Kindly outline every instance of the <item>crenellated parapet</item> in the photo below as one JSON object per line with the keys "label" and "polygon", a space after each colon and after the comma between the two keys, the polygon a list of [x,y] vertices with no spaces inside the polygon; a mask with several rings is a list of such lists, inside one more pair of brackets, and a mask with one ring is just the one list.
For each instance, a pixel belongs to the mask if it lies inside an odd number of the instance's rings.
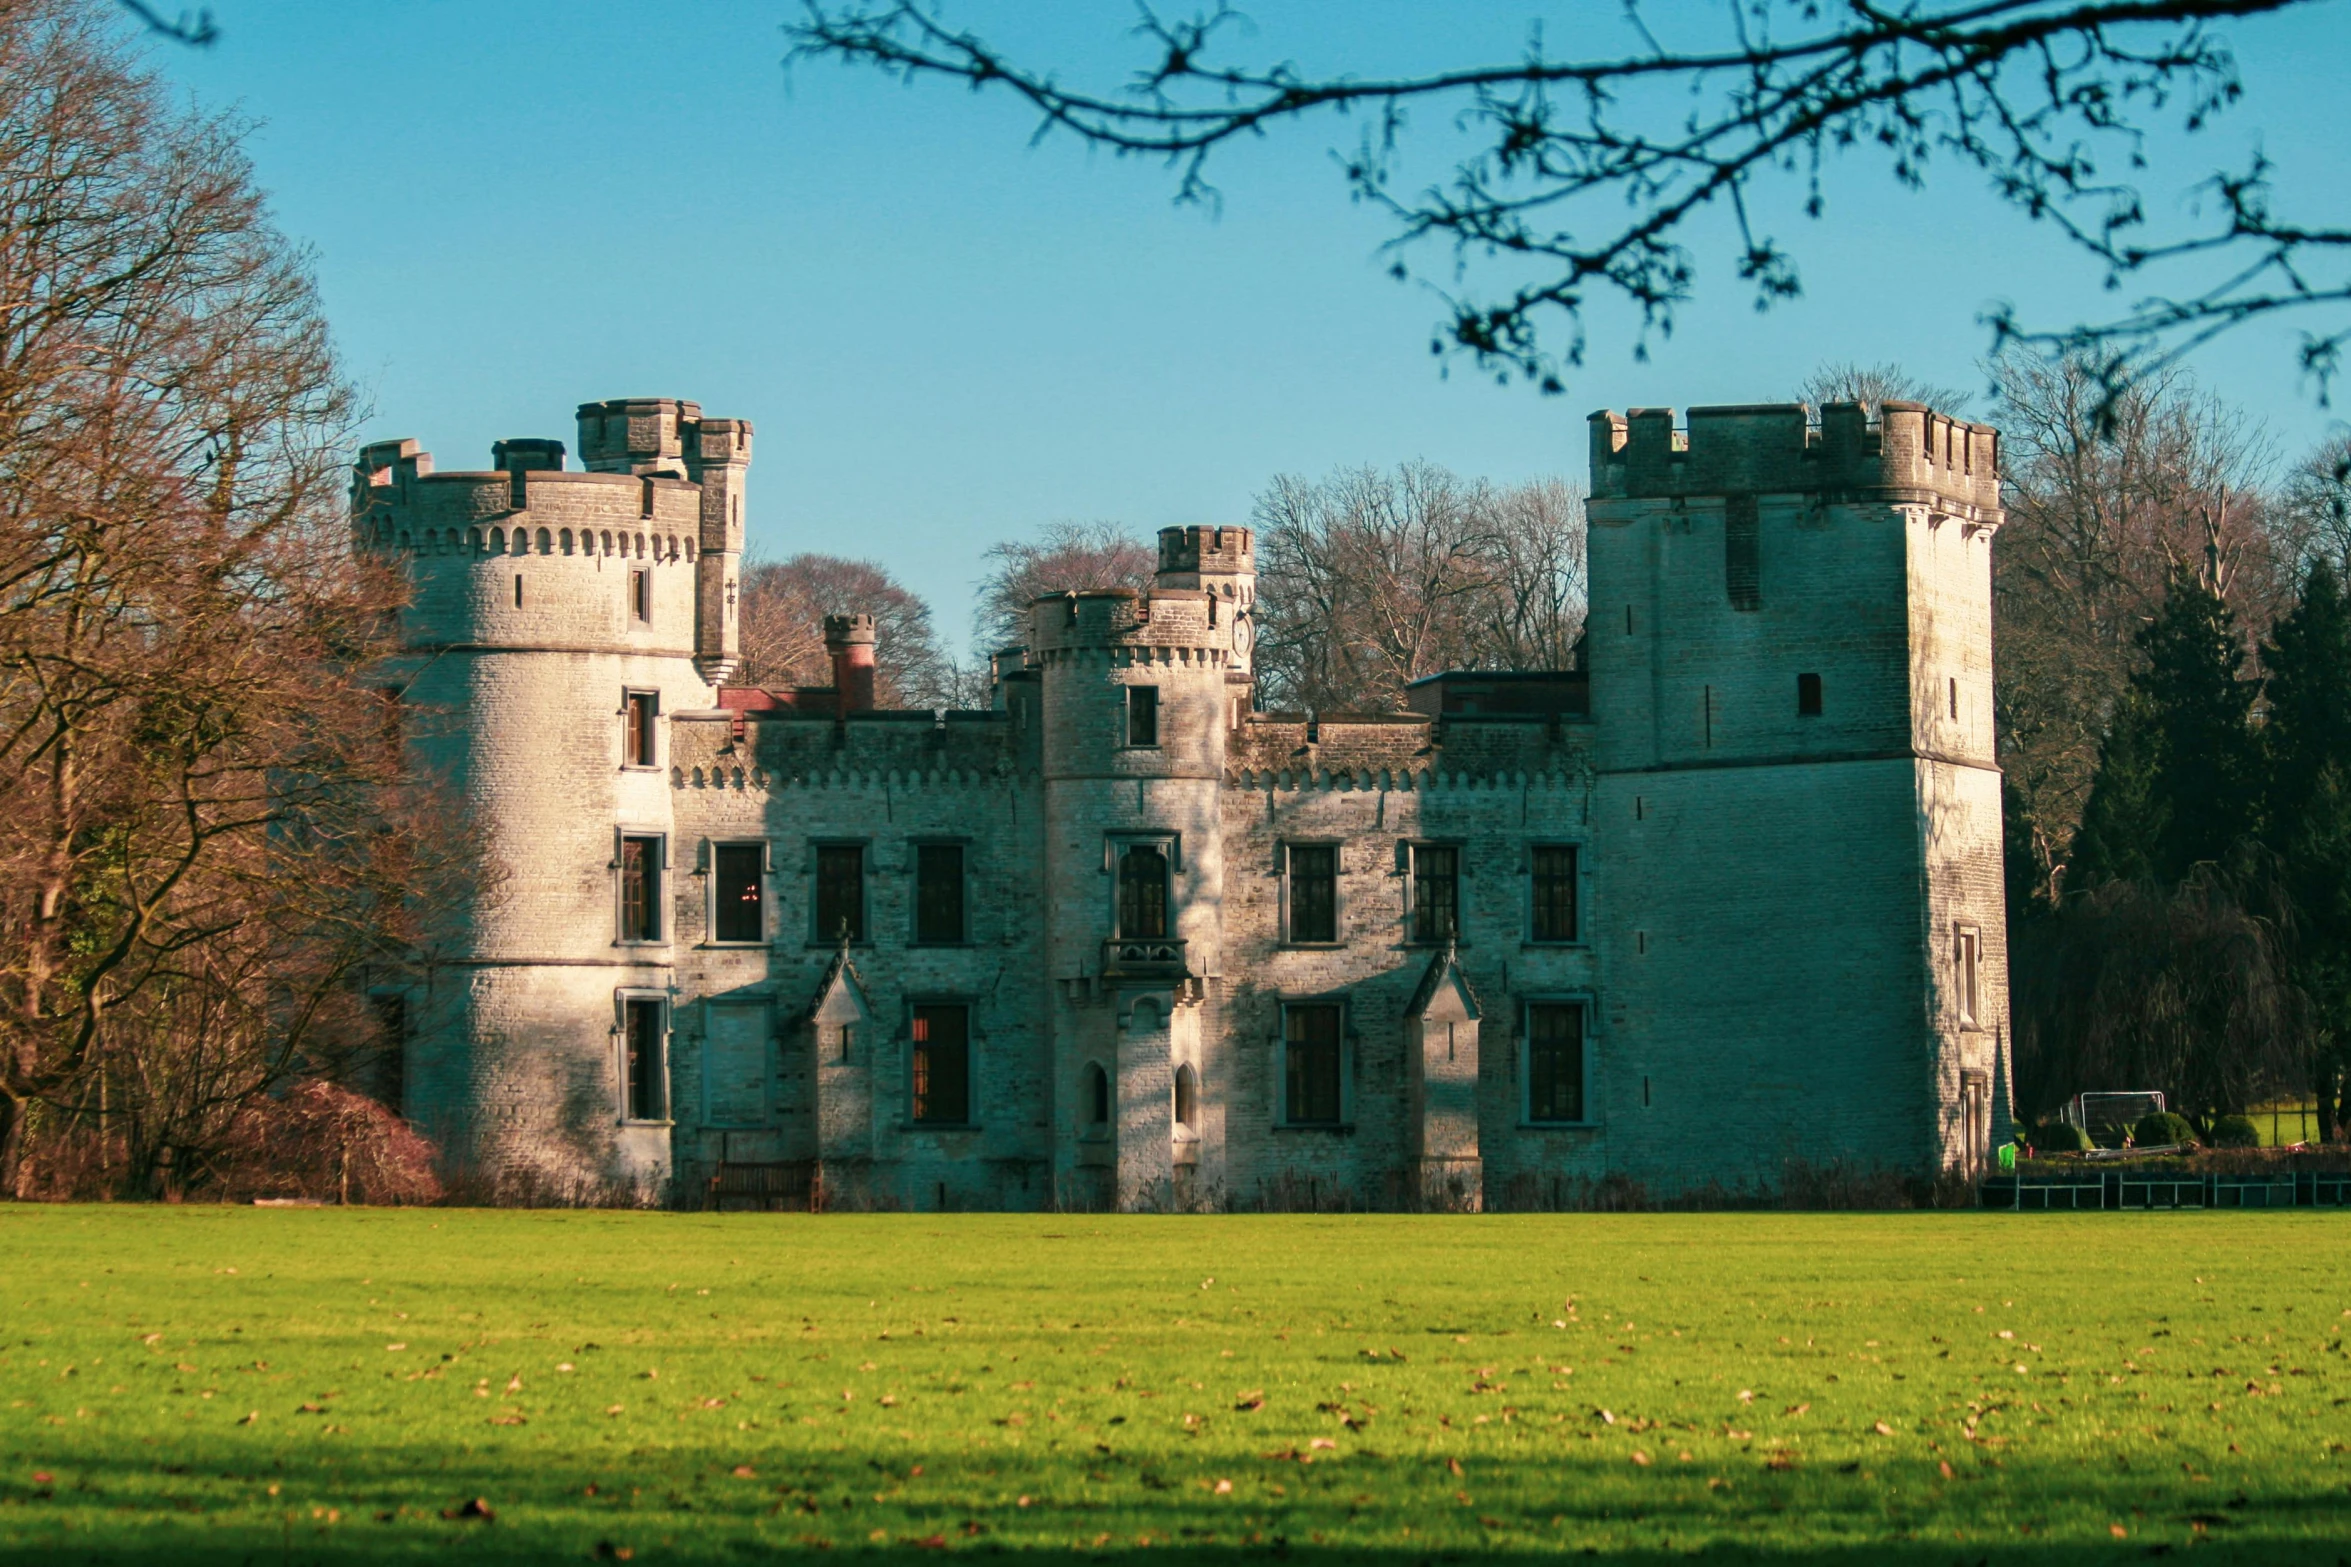
{"label": "crenellated parapet", "polygon": [[1681,429],[1670,407],[1596,412],[1590,417],[1592,493],[1595,500],[1751,494],[1802,494],[1936,504],[1964,512],[1995,515],[2001,509],[1997,431],[1913,403],[1887,400],[1874,420],[1860,403],[1826,403],[1817,415],[1804,403],[1693,407]]}
{"label": "crenellated parapet", "polygon": [[1027,657],[1034,665],[1049,667],[1092,659],[1103,663],[1156,662],[1222,667],[1231,658],[1231,631],[1234,614],[1219,596],[1203,589],[1158,589],[1145,593],[1127,588],[1066,593],[1038,598],[1031,609],[1032,635]]}

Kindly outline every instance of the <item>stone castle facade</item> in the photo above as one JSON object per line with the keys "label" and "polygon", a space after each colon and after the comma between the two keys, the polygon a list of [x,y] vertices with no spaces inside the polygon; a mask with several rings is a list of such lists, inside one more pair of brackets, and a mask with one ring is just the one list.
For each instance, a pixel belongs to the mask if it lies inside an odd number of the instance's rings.
{"label": "stone castle facade", "polygon": [[1792,1159],[1917,1176],[1980,1166],[2009,1119],[2000,786],[1993,750],[1989,547],[2002,518],[1995,432],[1911,404],[1724,407],[1592,417],[1587,667],[1529,676],[1463,672],[1420,681],[1399,714],[1275,714],[1253,702],[1254,554],[1245,528],[1164,529],[1154,586],[1041,599],[1026,648],[998,656],[988,711],[876,710],[872,621],[829,621],[834,685],[783,692],[731,685],[751,425],[648,398],[581,406],[577,472],[557,441],[499,442],[491,471],[440,473],[411,440],[367,447],[354,472],[355,535],[413,577],[401,682],[417,746],[456,781],[506,875],[466,916],[470,944],[400,991],[404,1110],[460,1166],[538,1188],[691,1200],[723,1164],[832,1205],[941,1209],[1561,1206],[1617,1176],[1656,1193],[1776,1185]]}

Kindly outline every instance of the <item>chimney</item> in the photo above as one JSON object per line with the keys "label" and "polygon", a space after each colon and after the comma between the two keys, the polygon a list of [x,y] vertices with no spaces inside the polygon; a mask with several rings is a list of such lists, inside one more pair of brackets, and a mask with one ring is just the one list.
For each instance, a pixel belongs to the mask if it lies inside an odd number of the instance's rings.
{"label": "chimney", "polygon": [[825,616],[824,631],[826,647],[832,663],[837,712],[842,715],[873,710],[875,703],[875,620],[871,614]]}

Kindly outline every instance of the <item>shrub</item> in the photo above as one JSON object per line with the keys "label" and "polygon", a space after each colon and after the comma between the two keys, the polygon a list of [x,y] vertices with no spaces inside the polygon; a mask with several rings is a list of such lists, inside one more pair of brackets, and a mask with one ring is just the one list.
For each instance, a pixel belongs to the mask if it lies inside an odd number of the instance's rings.
{"label": "shrub", "polygon": [[2134,1144],[2142,1148],[2174,1145],[2193,1146],[2198,1142],[2192,1127],[2183,1117],[2168,1111],[2155,1111],[2142,1118],[2133,1129]]}
{"label": "shrub", "polygon": [[2253,1148],[2259,1146],[2259,1135],[2254,1123],[2247,1117],[2240,1115],[2225,1115],[2214,1119],[2208,1141],[2211,1147],[2226,1149]]}
{"label": "shrub", "polygon": [[2030,1133],[2030,1143],[2039,1153],[2086,1151],[2093,1146],[2092,1140],[2083,1129],[2062,1121],[2052,1121],[2036,1128]]}

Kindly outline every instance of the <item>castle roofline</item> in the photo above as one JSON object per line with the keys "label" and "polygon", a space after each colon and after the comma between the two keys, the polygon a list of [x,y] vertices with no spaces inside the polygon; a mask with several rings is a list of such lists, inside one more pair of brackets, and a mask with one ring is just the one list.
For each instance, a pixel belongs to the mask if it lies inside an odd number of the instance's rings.
{"label": "castle roofline", "polygon": [[1863,495],[1933,504],[1996,521],[2001,509],[1997,432],[1991,427],[1937,412],[1923,404],[1889,399],[1872,412],[1859,402],[1830,402],[1815,411],[1805,403],[1709,405],[1690,408],[1680,429],[1670,407],[1595,411],[1590,418],[1591,496],[1596,500],[1792,493]]}

